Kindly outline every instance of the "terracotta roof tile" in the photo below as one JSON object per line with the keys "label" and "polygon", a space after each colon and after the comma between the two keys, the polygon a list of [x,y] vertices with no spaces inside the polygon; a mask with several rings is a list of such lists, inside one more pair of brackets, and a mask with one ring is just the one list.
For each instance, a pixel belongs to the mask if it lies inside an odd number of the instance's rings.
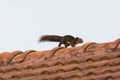
{"label": "terracotta roof tile", "polygon": [[27,55],[33,52],[37,52],[34,50],[27,50],[29,51],[25,51],[25,52],[15,56],[14,57],[11,61],[10,63],[21,62],[25,61],[23,60],[26,59]]}
{"label": "terracotta roof tile", "polygon": [[0,61],[3,61],[4,66],[5,64],[9,64],[12,59],[17,55],[18,55],[22,53],[22,51],[13,51],[15,52],[11,52],[13,54],[10,54],[10,52],[6,52],[0,54]]}
{"label": "terracotta roof tile", "polygon": [[90,42],[86,43],[81,46],[69,48],[59,47],[53,48],[52,50],[38,51],[32,50],[28,50],[24,52],[20,51],[8,52],[4,52],[0,54],[0,80],[43,80],[120,80],[120,39],[118,39],[112,42],[102,43],[100,43]]}

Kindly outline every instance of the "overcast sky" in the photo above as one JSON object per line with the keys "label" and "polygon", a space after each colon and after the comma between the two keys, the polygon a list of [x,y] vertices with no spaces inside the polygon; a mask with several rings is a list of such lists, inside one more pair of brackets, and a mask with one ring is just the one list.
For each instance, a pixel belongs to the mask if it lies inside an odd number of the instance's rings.
{"label": "overcast sky", "polygon": [[[38,40],[40,36],[47,34],[61,35],[62,36],[67,35],[71,35],[81,37],[84,41],[85,42],[93,41],[94,42],[100,43],[113,41],[116,39],[120,38],[120,0],[0,0],[0,52],[19,50],[24,51],[31,49],[41,51],[39,50],[44,50],[51,49],[57,46],[59,44],[55,42],[52,42],[38,43]],[[83,44],[78,44],[81,45]]]}

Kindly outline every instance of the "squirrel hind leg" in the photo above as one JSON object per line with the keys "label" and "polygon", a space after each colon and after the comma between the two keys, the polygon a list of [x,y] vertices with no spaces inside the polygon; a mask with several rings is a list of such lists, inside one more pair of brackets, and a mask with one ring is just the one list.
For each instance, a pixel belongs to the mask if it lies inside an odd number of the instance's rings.
{"label": "squirrel hind leg", "polygon": [[60,42],[58,46],[60,47],[62,43]]}
{"label": "squirrel hind leg", "polygon": [[71,47],[75,47],[77,45],[73,44],[72,43]]}
{"label": "squirrel hind leg", "polygon": [[67,48],[67,45],[65,45],[65,48]]}
{"label": "squirrel hind leg", "polygon": [[64,45],[66,49],[69,45],[70,44],[64,44]]}

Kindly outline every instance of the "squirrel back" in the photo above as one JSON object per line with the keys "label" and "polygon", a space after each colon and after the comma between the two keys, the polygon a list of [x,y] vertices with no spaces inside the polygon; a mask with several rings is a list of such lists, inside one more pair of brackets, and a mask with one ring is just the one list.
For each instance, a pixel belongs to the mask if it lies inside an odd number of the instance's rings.
{"label": "squirrel back", "polygon": [[73,48],[76,44],[83,43],[83,40],[82,39],[77,37],[75,39],[73,36],[69,35],[62,36],[54,35],[45,35],[41,37],[39,41],[48,41],[59,42],[59,45],[57,46],[61,46],[61,44],[64,44],[67,49],[67,46],[71,45]]}

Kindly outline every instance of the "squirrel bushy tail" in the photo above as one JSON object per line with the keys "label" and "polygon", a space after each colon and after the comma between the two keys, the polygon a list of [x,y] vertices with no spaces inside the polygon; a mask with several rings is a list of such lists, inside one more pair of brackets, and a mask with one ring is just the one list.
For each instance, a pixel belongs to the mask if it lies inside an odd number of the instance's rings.
{"label": "squirrel bushy tail", "polygon": [[45,35],[41,37],[39,41],[41,42],[42,41],[51,41],[56,42],[60,42],[60,41],[62,37],[63,36],[53,35]]}

